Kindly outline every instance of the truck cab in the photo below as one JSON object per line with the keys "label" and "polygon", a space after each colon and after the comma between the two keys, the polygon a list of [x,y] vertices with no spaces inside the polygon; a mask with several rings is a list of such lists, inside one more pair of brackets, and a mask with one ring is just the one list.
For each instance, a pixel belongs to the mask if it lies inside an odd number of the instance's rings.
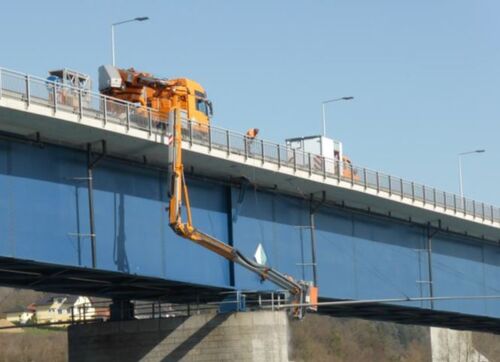
{"label": "truck cab", "polygon": [[212,103],[208,100],[206,92],[200,84],[192,80],[186,79],[182,80],[186,82],[186,86],[188,90],[188,118],[191,120],[199,123],[209,125],[210,118],[213,114],[213,110]]}

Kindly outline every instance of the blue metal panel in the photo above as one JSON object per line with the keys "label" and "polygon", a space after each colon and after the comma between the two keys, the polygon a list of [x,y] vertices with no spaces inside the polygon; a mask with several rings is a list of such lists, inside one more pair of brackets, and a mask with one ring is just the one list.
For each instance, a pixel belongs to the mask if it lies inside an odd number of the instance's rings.
{"label": "blue metal panel", "polygon": [[[0,177],[0,228],[1,232],[0,239],[0,255],[14,256],[15,250],[13,243],[13,236],[10,230],[11,226],[15,224],[11,217],[12,202],[14,201],[10,198],[11,193],[9,192],[10,184],[9,179],[5,177]],[[11,145],[8,143],[0,143],[0,173],[3,174],[10,172],[11,166],[11,161],[9,157],[11,150]]]}
{"label": "blue metal panel", "polygon": [[[297,279],[312,280],[311,266],[300,265],[311,262],[310,241],[309,229],[301,227],[309,225],[308,210],[308,204],[301,200],[263,192],[259,192],[250,188],[239,190],[233,189],[232,195],[234,246],[249,257],[253,257],[260,242],[267,256],[268,265]],[[236,265],[235,270],[236,287],[243,289],[277,289],[274,285],[268,282],[261,283],[260,278],[256,275]]]}
{"label": "blue metal panel", "polygon": [[[316,221],[318,264],[318,280],[321,296],[350,299],[369,299],[428,296],[429,292],[427,264],[427,255],[424,250],[425,244],[424,232],[423,228],[404,225],[357,214],[351,214],[347,211],[341,211],[327,210],[323,208],[317,215]],[[413,303],[414,306],[423,306],[427,303]]]}
{"label": "blue metal panel", "polygon": [[[359,241],[359,246],[356,257],[360,271],[359,289],[364,292],[360,295],[361,299],[391,297],[395,295],[403,297],[421,297],[429,295],[428,277],[425,229],[416,226],[402,225],[395,222],[383,221],[359,215],[355,219],[354,235]],[[416,306],[423,306],[423,303],[405,303],[405,305]],[[377,289],[373,286],[378,284]]]}
{"label": "blue metal panel", "polygon": [[[470,243],[467,239],[450,238],[440,235],[433,239],[433,251],[434,292],[436,296],[459,295],[471,296],[494,295],[500,295],[500,287],[499,283],[500,267],[499,248],[476,243]],[[498,300],[487,302],[483,300],[451,300],[435,302],[435,308],[439,310],[454,311],[465,313],[495,316],[500,316],[500,307]]]}
{"label": "blue metal panel", "polygon": [[[183,281],[194,280],[198,283],[230,287],[229,262],[225,259],[208,250],[189,241],[178,237],[174,234],[165,222],[167,238],[166,252],[169,256],[166,267],[168,278]],[[193,221],[197,228],[227,243],[228,239],[226,187],[220,185],[191,179],[187,179],[189,189],[193,216]]]}
{"label": "blue metal panel", "polygon": [[97,242],[97,267],[106,269],[151,276],[165,276],[164,267],[166,255],[159,252],[166,241],[162,232],[162,226],[166,221],[165,204],[162,199],[159,176],[157,172],[141,169],[137,169],[132,173],[129,167],[108,162],[100,162],[94,170],[94,185],[95,211]]}
{"label": "blue metal panel", "polygon": [[[379,220],[373,217],[353,214],[346,210],[338,210],[322,208],[316,215],[317,260],[318,266],[318,281],[321,296],[335,298],[359,299],[410,297],[429,296],[428,258],[426,248],[426,230],[420,227]],[[247,189],[242,196],[241,190],[233,190],[233,217],[234,245],[248,256],[253,256],[259,242],[263,245],[267,255],[269,265],[298,279],[312,280],[311,266],[302,267],[300,263],[310,263],[310,229],[302,226],[309,226],[309,203],[303,200]],[[237,287],[252,289],[274,289],[270,283],[261,283],[255,275],[237,267],[236,272]],[[416,306],[429,306],[429,301],[410,304]]]}
{"label": "blue metal panel", "polygon": [[[496,246],[484,245],[483,248],[483,264],[484,280],[484,291],[485,295],[500,295],[500,248]],[[499,300],[484,300],[485,315],[500,317],[500,304]]]}
{"label": "blue metal panel", "polygon": [[[88,196],[85,178],[87,173],[85,153],[54,146],[39,147],[0,140],[0,255],[73,266],[91,266],[90,247],[89,230]],[[227,287],[231,285],[230,264],[219,256],[175,235],[168,226],[165,175],[160,172],[106,160],[99,163],[94,170],[94,188],[97,243],[97,266],[101,269],[163,278],[181,282]],[[429,296],[430,288],[429,282],[426,228],[338,208],[322,207],[316,214],[317,266],[320,296],[330,298],[362,299]],[[253,257],[259,242],[264,246],[269,265],[298,279],[312,281],[311,248],[309,221],[309,203],[305,200],[248,188],[238,189],[188,177],[194,222],[199,229],[226,242],[230,241],[247,256]],[[483,244],[469,238],[439,233],[433,237],[433,256],[434,296],[473,295],[500,295],[500,247]],[[500,317],[500,305],[497,300],[435,301],[435,308],[439,310]],[[277,289],[274,284],[261,282],[256,275],[236,266],[234,272],[235,286],[240,289]],[[410,305],[429,308],[430,301]]]}
{"label": "blue metal panel", "polygon": [[78,246],[74,237],[68,234],[77,231],[77,210],[76,205],[84,203],[84,199],[81,194],[77,194],[77,187],[70,178],[85,175],[84,160],[81,154],[72,152],[58,153],[49,148],[42,149],[17,143],[11,143],[3,141],[1,145],[0,180],[0,195],[2,207],[0,211],[0,219],[7,224],[1,237],[0,248],[2,255],[12,256],[49,262],[74,264],[78,263]]}
{"label": "blue metal panel", "polygon": [[353,229],[353,221],[351,215],[331,212],[327,212],[322,209],[316,213],[315,219],[316,223],[317,262],[318,264],[318,283],[320,290],[320,295],[325,296],[336,296],[340,298],[353,299],[359,296],[358,287],[357,262],[355,258],[356,250],[355,238],[352,237]]}
{"label": "blue metal panel", "polygon": [[[88,197],[86,179],[86,158],[84,153],[51,146],[40,148],[18,143],[2,141],[0,145],[0,225],[5,232],[0,237],[0,255],[67,265],[91,267],[89,229]],[[97,165],[94,171],[94,189],[97,247],[97,268],[174,279],[180,281],[218,286],[229,286],[229,263],[220,257],[175,235],[168,226],[165,181],[159,172],[105,161]],[[223,240],[228,240],[227,217],[223,186],[188,180],[193,201],[193,217],[200,228]]]}

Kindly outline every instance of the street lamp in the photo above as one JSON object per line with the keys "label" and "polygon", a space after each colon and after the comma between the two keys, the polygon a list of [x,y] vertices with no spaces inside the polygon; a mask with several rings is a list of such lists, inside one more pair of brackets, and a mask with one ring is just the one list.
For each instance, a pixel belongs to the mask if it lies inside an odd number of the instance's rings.
{"label": "street lamp", "polygon": [[345,101],[354,99],[354,97],[350,96],[346,96],[348,97],[343,97],[327,100],[322,102],[322,111],[323,131],[323,136],[327,137],[326,136],[326,110],[325,105],[329,103],[340,101]]}
{"label": "street lamp", "polygon": [[114,27],[118,25],[120,25],[126,23],[138,21],[139,22],[149,20],[149,17],[137,17],[135,18],[126,20],[114,23],[111,26],[111,30],[112,50],[112,65],[115,66],[115,32]]}
{"label": "street lamp", "polygon": [[462,167],[462,160],[461,162],[462,156],[472,154],[479,153],[483,153],[486,151],[483,149],[480,149],[476,150],[463,152],[458,154],[459,177],[459,185],[460,195],[463,201],[464,194],[463,191],[463,186]]}

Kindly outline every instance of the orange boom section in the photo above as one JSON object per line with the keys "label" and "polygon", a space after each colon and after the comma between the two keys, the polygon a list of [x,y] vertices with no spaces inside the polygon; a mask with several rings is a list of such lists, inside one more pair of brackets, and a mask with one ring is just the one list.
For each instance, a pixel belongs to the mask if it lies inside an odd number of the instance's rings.
{"label": "orange boom section", "polygon": [[172,111],[177,110],[186,112],[188,120],[194,121],[201,125],[208,125],[212,114],[212,104],[208,99],[204,88],[197,82],[186,78],[170,79],[158,78],[149,73],[137,71],[134,68],[124,69],[117,68],[109,65],[104,65],[99,68],[99,90],[103,94],[137,104],[145,109],[147,107],[166,115]]}

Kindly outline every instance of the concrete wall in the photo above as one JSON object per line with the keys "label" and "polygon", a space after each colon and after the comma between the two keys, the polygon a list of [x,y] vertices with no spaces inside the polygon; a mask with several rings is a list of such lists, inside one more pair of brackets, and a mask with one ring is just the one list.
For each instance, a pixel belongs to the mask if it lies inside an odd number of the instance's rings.
{"label": "concrete wall", "polygon": [[246,361],[288,361],[288,320],[285,312],[246,312],[230,314],[205,314],[156,320],[140,320],[71,326],[68,331],[69,362],[86,361]]}
{"label": "concrete wall", "polygon": [[447,362],[451,361],[458,362],[488,362],[488,359],[475,349],[472,342],[471,332],[467,331],[459,331],[450,329],[431,327],[430,330],[432,354],[432,362]]}

